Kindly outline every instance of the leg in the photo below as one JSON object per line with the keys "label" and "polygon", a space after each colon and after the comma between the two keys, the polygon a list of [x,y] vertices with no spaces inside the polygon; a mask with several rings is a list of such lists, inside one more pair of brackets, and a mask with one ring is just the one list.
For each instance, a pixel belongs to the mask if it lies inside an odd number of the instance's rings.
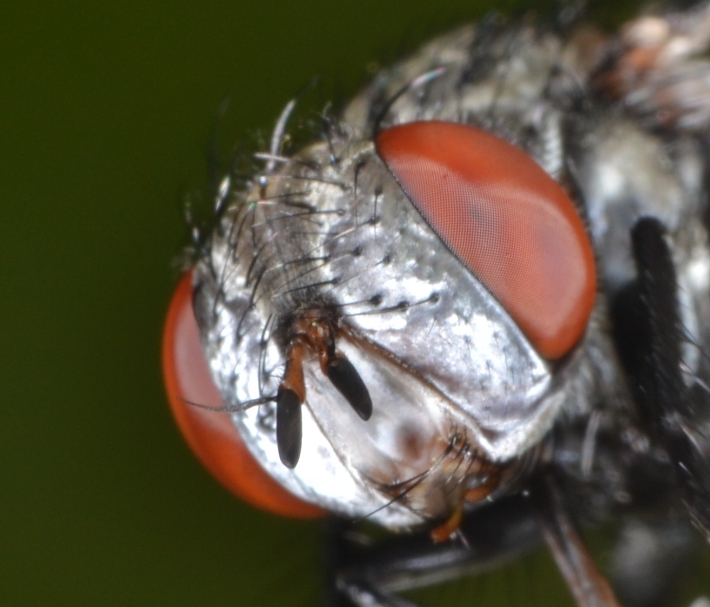
{"label": "leg", "polygon": [[375,607],[408,607],[412,604],[399,597],[396,593],[420,587],[432,585],[463,576],[491,570],[518,558],[541,544],[542,536],[528,499],[521,496],[514,496],[479,509],[466,516],[461,527],[462,541],[455,540],[440,544],[434,544],[427,530],[413,535],[392,537],[369,548],[351,539],[355,533],[352,525],[342,522],[334,523],[329,532],[329,547],[328,558],[329,578],[328,607],[351,605]]}
{"label": "leg", "polygon": [[710,539],[710,438],[697,423],[707,405],[707,400],[698,398],[688,386],[682,372],[681,344],[685,340],[678,309],[677,282],[671,254],[662,224],[654,218],[641,218],[632,231],[632,245],[638,276],[631,295],[637,315],[635,326],[628,330],[634,333],[618,343],[632,344],[623,355],[631,377],[639,410],[650,433],[667,451],[673,461],[685,505],[694,524]]}

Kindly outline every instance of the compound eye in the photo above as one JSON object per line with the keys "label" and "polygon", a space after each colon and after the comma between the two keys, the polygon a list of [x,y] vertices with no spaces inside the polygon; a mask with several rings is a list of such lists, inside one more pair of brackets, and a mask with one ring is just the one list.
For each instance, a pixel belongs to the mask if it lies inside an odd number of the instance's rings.
{"label": "compound eye", "polygon": [[248,451],[227,413],[204,409],[189,403],[221,407],[222,401],[208,369],[200,341],[199,331],[192,308],[192,278],[190,272],[181,279],[170,303],[163,336],[162,354],[163,374],[171,410],[185,439],[198,459],[223,485],[242,499],[262,509],[279,515],[300,518],[315,518],[326,514],[323,510],[300,500],[288,492],[269,476]]}
{"label": "compound eye", "polygon": [[594,304],[596,289],[596,274],[592,246],[583,224],[571,201],[562,188],[529,156],[511,144],[484,131],[462,124],[431,121],[409,123],[389,128],[379,134],[376,141],[377,151],[410,200],[445,244],[507,310],[541,356],[554,361],[568,353],[582,336]]}

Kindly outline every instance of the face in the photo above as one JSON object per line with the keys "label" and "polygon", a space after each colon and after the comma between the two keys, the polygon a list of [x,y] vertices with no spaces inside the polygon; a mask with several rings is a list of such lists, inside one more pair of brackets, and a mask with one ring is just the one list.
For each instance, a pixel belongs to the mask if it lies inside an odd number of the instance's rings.
{"label": "face", "polygon": [[[710,258],[704,224],[707,104],[687,100],[689,87],[705,102],[710,96],[698,72],[670,80],[689,66],[678,40],[705,41],[704,20],[677,30],[674,20],[648,17],[634,21],[614,40],[580,27],[563,35],[529,24],[467,26],[433,41],[409,59],[383,72],[338,115],[327,118],[322,136],[294,155],[283,156],[281,146],[292,105],[280,117],[269,152],[258,155],[265,165],[244,187],[235,188],[227,175],[220,192],[217,217],[203,256],[182,284],[172,307],[163,349],[168,387],[180,425],[200,458],[232,490],[273,511],[308,516],[327,510],[353,518],[366,517],[391,529],[427,527],[437,542],[456,535],[467,513],[529,491],[542,470],[561,478],[550,495],[566,493],[582,517],[603,518],[649,506],[667,516],[668,506],[644,497],[652,480],[676,493],[702,528],[704,515],[702,478],[689,499],[673,461],[680,452],[685,466],[706,474],[708,465],[702,454],[710,439],[693,403],[706,403],[704,348],[708,343]],[[224,401],[219,412],[200,405]],[[683,422],[667,430],[670,418]]]}

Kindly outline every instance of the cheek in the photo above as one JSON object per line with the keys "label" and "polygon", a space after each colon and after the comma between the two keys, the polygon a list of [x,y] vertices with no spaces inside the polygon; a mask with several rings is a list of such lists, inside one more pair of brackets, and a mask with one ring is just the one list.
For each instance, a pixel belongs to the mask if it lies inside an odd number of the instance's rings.
{"label": "cheek", "polygon": [[266,511],[284,516],[300,518],[312,518],[323,516],[326,512],[294,497],[273,480],[254,459],[245,446],[232,422],[229,414],[196,406],[221,407],[223,403],[208,369],[200,341],[199,331],[192,309],[192,291],[191,274],[187,273],[181,280],[170,303],[163,338],[162,362],[164,379],[171,410],[183,436],[196,456],[218,481],[243,500]]}
{"label": "cheek", "polygon": [[553,361],[563,356],[581,339],[595,301],[596,277],[593,250],[583,224],[567,194],[533,159],[514,146],[484,131],[460,124],[431,121],[410,123],[389,128],[379,134],[376,142],[378,153],[413,204],[448,247],[501,303],[542,356]]}

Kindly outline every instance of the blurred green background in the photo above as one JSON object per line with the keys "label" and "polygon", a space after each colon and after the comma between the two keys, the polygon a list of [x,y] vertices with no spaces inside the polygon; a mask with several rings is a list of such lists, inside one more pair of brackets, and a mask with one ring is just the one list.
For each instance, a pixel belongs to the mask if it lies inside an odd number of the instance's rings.
{"label": "blurred green background", "polygon": [[[268,134],[285,102],[318,75],[324,75],[325,89],[339,95],[352,94],[366,77],[365,67],[376,60],[393,58],[449,25],[480,16],[492,5],[459,0],[429,2],[366,0],[337,4],[331,1],[248,3],[235,0],[204,3],[176,0],[168,2],[5,1],[0,8],[0,229],[2,301],[0,385],[0,606],[118,605],[311,606],[318,604],[320,525],[279,520],[238,502],[206,475],[183,444],[168,412],[160,377],[159,348],[164,312],[177,276],[170,263],[186,240],[181,207],[186,194],[209,191],[206,162],[209,137],[223,101],[231,100],[220,138],[230,143],[245,135]],[[526,604],[535,594],[543,604],[570,602],[547,556],[474,583],[480,604]],[[441,590],[445,603],[475,602],[468,589]]]}

